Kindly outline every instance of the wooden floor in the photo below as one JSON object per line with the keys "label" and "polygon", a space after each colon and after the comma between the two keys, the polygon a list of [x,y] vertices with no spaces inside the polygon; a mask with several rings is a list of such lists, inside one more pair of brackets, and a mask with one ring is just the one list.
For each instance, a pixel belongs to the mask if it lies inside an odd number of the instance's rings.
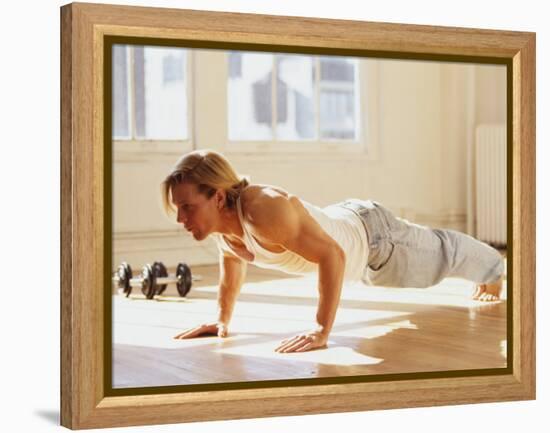
{"label": "wooden floor", "polygon": [[173,336],[184,329],[216,319],[217,267],[192,268],[195,274],[200,273],[204,279],[196,283],[187,298],[179,298],[170,286],[162,297],[150,301],[137,294],[129,297],[113,295],[113,388],[119,388],[216,383],[397,373],[498,368],[506,367],[506,301],[488,304],[469,299],[473,284],[457,279],[448,279],[431,289],[391,289],[365,286],[360,283],[344,286],[340,307],[327,349],[304,353],[280,354],[273,351],[281,340],[310,329],[314,323],[317,301],[316,277],[290,278],[279,273],[261,271],[251,266],[236,307],[228,338],[207,337],[190,340],[173,340]]}

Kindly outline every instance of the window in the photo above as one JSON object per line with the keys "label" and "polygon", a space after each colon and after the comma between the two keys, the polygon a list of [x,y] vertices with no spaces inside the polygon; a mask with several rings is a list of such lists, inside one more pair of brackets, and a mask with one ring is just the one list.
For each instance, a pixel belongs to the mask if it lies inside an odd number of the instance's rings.
{"label": "window", "polygon": [[142,46],[114,45],[113,51],[113,137],[117,140],[156,140],[181,141],[189,139],[189,113],[187,68],[188,58],[188,49]]}
{"label": "window", "polygon": [[358,142],[360,130],[359,83],[359,62],[355,58],[258,53],[232,51],[228,53],[228,133],[230,141],[268,141],[323,142],[331,141]]}

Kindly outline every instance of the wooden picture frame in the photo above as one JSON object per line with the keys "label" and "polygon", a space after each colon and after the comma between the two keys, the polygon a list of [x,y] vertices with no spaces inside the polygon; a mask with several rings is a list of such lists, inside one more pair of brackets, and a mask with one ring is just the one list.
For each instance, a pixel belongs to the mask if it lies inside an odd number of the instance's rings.
{"label": "wooden picture frame", "polygon": [[[137,425],[410,407],[535,399],[535,33],[381,23],[91,4],[74,3],[61,7],[61,425],[74,429]],[[417,378],[382,377],[369,382],[327,383],[298,386],[242,387],[235,389],[204,389],[191,392],[132,395],[109,395],[104,363],[109,351],[106,343],[105,321],[110,312],[103,287],[110,286],[110,270],[105,267],[110,252],[105,251],[104,240],[110,228],[107,215],[105,169],[110,163],[110,156],[104,152],[104,139],[108,136],[104,114],[106,41],[114,37],[155,38],[177,41],[196,47],[215,45],[224,48],[285,50],[295,52],[345,52],[357,55],[394,58],[435,59],[472,62],[494,59],[508,66],[508,139],[509,145],[508,178],[509,194],[508,209],[512,255],[509,262],[511,287],[508,298],[510,368],[495,375],[441,374]]]}

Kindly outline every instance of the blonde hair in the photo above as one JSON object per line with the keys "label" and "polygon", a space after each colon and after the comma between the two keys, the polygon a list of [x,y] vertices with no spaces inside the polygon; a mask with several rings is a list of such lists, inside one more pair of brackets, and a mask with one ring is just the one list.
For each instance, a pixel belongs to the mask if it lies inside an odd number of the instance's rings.
{"label": "blonde hair", "polygon": [[161,188],[164,208],[167,213],[173,213],[174,209],[171,200],[171,191],[174,186],[183,182],[196,184],[199,192],[203,194],[208,198],[212,197],[215,193],[217,189],[223,189],[226,193],[226,206],[231,209],[235,207],[236,201],[242,190],[249,185],[249,180],[243,176],[239,176],[229,162],[222,154],[215,151],[206,149],[202,150],[193,151],[182,156],[178,161],[172,171],[161,184]]}

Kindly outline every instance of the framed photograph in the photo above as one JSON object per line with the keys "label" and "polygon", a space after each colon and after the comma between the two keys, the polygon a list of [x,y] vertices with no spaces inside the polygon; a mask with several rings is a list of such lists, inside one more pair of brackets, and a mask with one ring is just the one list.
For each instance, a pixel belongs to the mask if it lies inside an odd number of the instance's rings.
{"label": "framed photograph", "polygon": [[61,424],[76,429],[535,399],[535,33],[78,3],[61,7]]}

